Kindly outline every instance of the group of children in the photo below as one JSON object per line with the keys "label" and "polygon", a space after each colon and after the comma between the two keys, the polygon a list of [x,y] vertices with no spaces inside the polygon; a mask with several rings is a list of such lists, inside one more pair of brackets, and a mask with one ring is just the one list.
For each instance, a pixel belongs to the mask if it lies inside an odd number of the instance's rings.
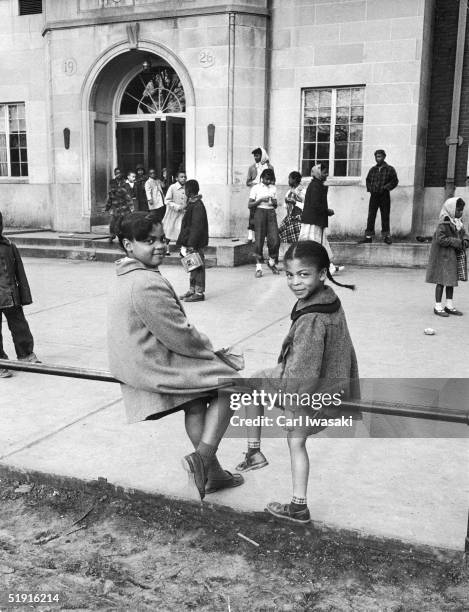
{"label": "group of children", "polygon": [[[125,257],[117,262],[115,282],[109,294],[108,325],[109,360],[111,372],[120,382],[128,421],[154,420],[176,411],[184,411],[186,433],[195,450],[182,460],[202,499],[209,493],[243,485],[242,473],[262,468],[269,462],[261,451],[261,428],[249,429],[246,456],[233,473],[220,467],[216,454],[232,414],[228,398],[227,379],[236,386],[238,368],[216,352],[207,336],[201,333],[187,320],[182,302],[204,300],[205,276],[203,265],[191,278],[189,291],[180,298],[158,269],[167,251],[165,217],[157,218],[145,211],[122,214],[114,227]],[[340,284],[332,277],[328,250],[316,240],[300,240],[288,248],[284,260],[287,283],[296,300],[291,313],[291,327],[282,345],[277,365],[254,374],[252,378],[292,393],[328,392],[339,380],[343,399],[359,398],[358,365],[340,299],[326,280],[335,285],[353,290],[355,286]],[[450,197],[443,205],[433,240],[426,280],[436,284],[435,314],[442,317],[462,316],[453,303],[453,289],[460,280],[467,280],[466,250],[469,244],[462,220],[464,200]],[[5,316],[11,331],[18,360],[38,361],[33,349],[33,339],[21,306],[31,303],[31,294],[18,250],[3,234],[2,218],[0,213],[0,356],[7,360],[1,337],[1,315]],[[288,428],[287,439],[291,461],[293,491],[290,503],[270,502],[265,509],[275,517],[299,523],[307,523],[311,520],[306,498],[310,467],[306,439],[325,427],[309,424],[306,418],[293,418],[293,425]],[[208,242],[207,217],[197,181],[188,179],[180,171],[177,183],[168,189],[170,209],[183,214],[176,243],[185,253],[198,252],[202,259]],[[260,182],[252,187],[251,208],[255,208],[256,256],[261,260],[261,238],[269,241],[269,267],[277,274],[278,241],[270,234],[277,201],[272,168],[263,168]],[[286,203],[293,210],[301,202],[300,173],[290,173]],[[312,409],[292,402],[288,407],[277,406],[297,417],[306,417]],[[263,408],[254,404],[247,409],[248,417],[262,416]],[[320,408],[319,417],[337,416],[337,409]],[[9,370],[1,369],[0,377],[10,376]],[[441,303],[444,287],[446,291],[446,306]]]}

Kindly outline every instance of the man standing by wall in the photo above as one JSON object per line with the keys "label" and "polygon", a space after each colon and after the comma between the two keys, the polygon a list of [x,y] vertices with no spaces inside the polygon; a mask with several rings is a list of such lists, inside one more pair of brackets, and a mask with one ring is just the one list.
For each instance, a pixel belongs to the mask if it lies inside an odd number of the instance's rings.
{"label": "man standing by wall", "polygon": [[394,168],[385,162],[386,154],[383,149],[379,149],[374,152],[376,163],[369,171],[366,180],[367,190],[370,194],[367,224],[365,232],[365,237],[358,243],[371,243],[375,232],[375,222],[378,209],[381,214],[382,234],[384,238],[384,242],[389,245],[392,244],[390,232],[390,191],[394,189],[398,184],[398,180],[396,172]]}

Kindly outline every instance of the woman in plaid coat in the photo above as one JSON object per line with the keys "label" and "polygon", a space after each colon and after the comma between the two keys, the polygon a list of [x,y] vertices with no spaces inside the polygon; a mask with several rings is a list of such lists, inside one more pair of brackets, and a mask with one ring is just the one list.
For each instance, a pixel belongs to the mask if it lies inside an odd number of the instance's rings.
{"label": "woman in plaid coat", "polygon": [[[454,287],[458,285],[458,280],[467,280],[467,273],[466,250],[469,245],[469,240],[463,227],[462,216],[465,203],[461,198],[453,197],[445,201],[439,216],[439,223],[433,236],[426,276],[426,282],[436,284],[434,314],[445,318],[451,315],[462,316],[461,312],[455,308],[452,302]],[[442,304],[443,287],[446,294],[446,304],[444,308]]]}

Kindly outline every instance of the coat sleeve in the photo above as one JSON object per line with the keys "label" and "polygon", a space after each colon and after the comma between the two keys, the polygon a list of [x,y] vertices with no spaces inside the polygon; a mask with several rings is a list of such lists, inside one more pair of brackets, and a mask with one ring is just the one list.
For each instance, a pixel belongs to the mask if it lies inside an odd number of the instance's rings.
{"label": "coat sleeve", "polygon": [[443,247],[451,247],[455,249],[462,249],[462,243],[461,239],[453,236],[448,235],[448,231],[447,224],[441,222],[438,226],[436,233],[436,238],[439,245]]}
{"label": "coat sleeve", "polygon": [[316,389],[321,370],[325,345],[326,328],[317,315],[313,314],[305,314],[299,318],[295,325],[295,330],[293,340],[285,357],[285,363],[282,376],[282,386],[285,392],[312,393]]}
{"label": "coat sleeve", "polygon": [[256,179],[257,173],[255,166],[256,165],[251,165],[248,170],[246,182],[246,186],[251,187],[252,187],[252,181]]}
{"label": "coat sleeve", "polygon": [[136,281],[132,288],[132,302],[136,312],[149,331],[170,351],[182,355],[200,359],[216,359],[209,340],[197,331],[195,327],[190,324],[170,288],[164,281],[148,283],[148,278],[145,274],[144,277]]}
{"label": "coat sleeve", "polygon": [[147,180],[145,183],[145,190],[146,196],[148,201],[152,201],[152,189],[151,187],[150,180]]}
{"label": "coat sleeve", "polygon": [[371,178],[372,170],[371,168],[368,172],[366,179],[366,184],[367,192],[370,192],[371,188]]}
{"label": "coat sleeve", "polygon": [[30,289],[26,274],[24,268],[22,260],[16,245],[12,244],[12,248],[15,262],[15,274],[20,296],[21,305],[28,305],[32,303],[32,298]]}

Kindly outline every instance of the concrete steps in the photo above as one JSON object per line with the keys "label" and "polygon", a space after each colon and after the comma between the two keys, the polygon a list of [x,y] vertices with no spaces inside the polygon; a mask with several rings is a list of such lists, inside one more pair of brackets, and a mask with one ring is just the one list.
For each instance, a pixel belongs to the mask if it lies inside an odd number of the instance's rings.
{"label": "concrete steps", "polygon": [[[113,262],[122,257],[122,252],[116,241],[110,245],[106,236],[91,234],[80,235],[48,231],[16,233],[8,230],[8,236],[18,247],[23,256],[62,258],[79,260]],[[334,263],[367,267],[385,267],[426,268],[431,244],[424,243],[396,242],[390,245],[379,242],[358,245],[354,242],[331,242],[331,247],[334,254]],[[245,243],[238,239],[224,238],[210,238],[210,244],[206,250],[207,267],[233,267],[245,264],[254,264],[254,245]],[[171,244],[172,255],[165,258],[165,264],[181,265],[178,249]],[[280,257],[281,259],[289,245],[281,244]]]}

